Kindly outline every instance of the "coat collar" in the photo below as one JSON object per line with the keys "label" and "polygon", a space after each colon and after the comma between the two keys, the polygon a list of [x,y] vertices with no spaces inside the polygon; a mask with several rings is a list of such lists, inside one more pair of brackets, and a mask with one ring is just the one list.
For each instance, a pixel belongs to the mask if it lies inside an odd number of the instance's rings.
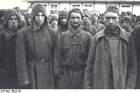
{"label": "coat collar", "polygon": [[17,34],[14,32],[9,32],[6,30],[3,31],[6,41],[8,41],[15,35]]}
{"label": "coat collar", "polygon": [[39,30],[41,26],[38,26],[33,20],[32,23],[33,21],[32,26],[33,31]]}
{"label": "coat collar", "polygon": [[[119,26],[118,26],[120,33],[118,37],[124,39],[126,42],[127,40],[127,44],[129,41],[129,36],[128,36],[126,31],[124,30]],[[98,39],[102,37],[106,37],[105,33],[105,29],[107,28],[104,28],[103,30],[98,33],[97,32],[97,36],[96,41],[98,41]]]}
{"label": "coat collar", "polygon": [[82,27],[80,26],[76,32],[73,30],[74,29],[70,27],[70,34],[69,32],[70,37],[73,37],[71,36],[76,35],[78,38],[81,34]]}

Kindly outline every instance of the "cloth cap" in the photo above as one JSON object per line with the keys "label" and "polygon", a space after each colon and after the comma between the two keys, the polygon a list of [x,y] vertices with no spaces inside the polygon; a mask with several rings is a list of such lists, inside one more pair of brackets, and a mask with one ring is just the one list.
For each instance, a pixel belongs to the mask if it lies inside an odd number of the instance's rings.
{"label": "cloth cap", "polygon": [[20,12],[21,11],[19,7],[14,7],[14,9],[18,12]]}
{"label": "cloth cap", "polygon": [[47,18],[46,11],[46,10],[44,6],[45,5],[39,4],[38,4],[34,6],[31,13],[31,17],[32,19],[35,15],[36,17],[36,14],[40,13],[39,12],[43,13]]}
{"label": "cloth cap", "polygon": [[118,14],[119,16],[119,9],[116,7],[112,5],[111,5],[107,7],[104,14],[108,12],[113,12]]}
{"label": "cloth cap", "polygon": [[129,11],[126,12],[128,16],[131,16],[133,14]]}
{"label": "cloth cap", "polygon": [[127,13],[125,12],[121,12],[121,17],[127,16]]}
{"label": "cloth cap", "polygon": [[31,13],[26,13],[24,17],[27,18],[29,18],[30,20],[31,16]]}
{"label": "cloth cap", "polygon": [[84,9],[83,12],[83,16],[88,17],[90,20],[91,18],[91,14],[92,16],[91,12],[90,12],[86,9]]}
{"label": "cloth cap", "polygon": [[68,12],[67,10],[61,10],[63,11],[59,11],[59,17],[64,16],[66,16],[68,18],[69,17]]}
{"label": "cloth cap", "polygon": [[69,15],[69,19],[72,12],[73,13],[77,13],[81,14],[82,19],[83,19],[83,15],[80,9],[78,8],[74,8],[70,10]]}
{"label": "cloth cap", "polygon": [[121,19],[121,23],[124,21],[129,21],[127,22],[131,23],[131,20],[129,16],[124,16],[122,20]]}
{"label": "cloth cap", "polygon": [[51,14],[50,18],[50,22],[51,21],[54,19],[58,20],[58,15],[56,14]]}

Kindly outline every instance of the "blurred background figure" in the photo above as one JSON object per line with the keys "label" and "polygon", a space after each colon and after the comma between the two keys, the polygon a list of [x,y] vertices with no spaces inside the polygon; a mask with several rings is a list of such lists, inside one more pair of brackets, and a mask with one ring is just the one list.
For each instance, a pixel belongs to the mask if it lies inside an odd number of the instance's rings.
{"label": "blurred background figure", "polygon": [[15,9],[17,11],[18,15],[20,18],[20,24],[19,22],[20,29],[24,27],[26,23],[25,20],[25,19],[19,7],[15,7],[12,9]]}
{"label": "blurred background figure", "polygon": [[136,26],[139,26],[140,24],[140,15],[136,17]]}
{"label": "blurred background figure", "polygon": [[95,11],[91,11],[92,16],[91,17],[91,21],[92,19],[91,24],[91,25],[95,26],[97,30],[97,32],[101,31],[104,27],[105,26],[98,21],[100,14],[98,11],[94,10]]}
{"label": "blurred background figure", "polygon": [[31,13],[27,13],[29,12],[25,13],[24,18],[25,16],[26,26],[30,26],[31,24]]}
{"label": "blurred background figure", "polygon": [[84,9],[83,12],[83,19],[82,28],[83,30],[89,32],[93,37],[97,32],[97,30],[95,26],[91,25],[91,18],[92,14],[86,9]]}
{"label": "blurred background figure", "polygon": [[3,24],[4,18],[5,10],[0,10],[0,31],[4,30],[3,29]]}
{"label": "blurred background figure", "polygon": [[50,28],[51,28],[56,32],[58,28],[58,14],[51,14],[50,17]]}
{"label": "blurred background figure", "polygon": [[136,26],[136,15],[134,13],[131,18],[131,27],[133,30]]}
{"label": "blurred background figure", "polygon": [[121,21],[121,27],[124,29],[126,29],[124,30],[130,33],[132,32],[131,24],[131,20],[129,16],[126,16],[122,18]]}

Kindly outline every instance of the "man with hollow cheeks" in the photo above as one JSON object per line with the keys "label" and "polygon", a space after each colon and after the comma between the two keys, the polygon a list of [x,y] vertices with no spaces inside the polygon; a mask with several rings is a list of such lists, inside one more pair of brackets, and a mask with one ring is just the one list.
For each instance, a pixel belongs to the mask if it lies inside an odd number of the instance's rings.
{"label": "man with hollow cheeks", "polygon": [[58,88],[63,89],[80,89],[84,88],[84,82],[83,84],[84,76],[84,72],[86,65],[89,49],[91,42],[92,37],[90,33],[82,30],[82,12],[77,8],[73,8],[69,13],[69,25],[70,27],[68,31],[64,32],[58,37],[55,51],[54,56],[54,71],[56,78],[57,78]]}
{"label": "man with hollow cheeks", "polygon": [[19,31],[21,32],[18,33],[16,45],[16,62],[18,78],[19,86],[22,88],[43,89],[50,89],[54,88],[54,80],[53,69],[52,63],[53,55],[55,40],[55,32],[50,29],[49,29],[47,20],[46,11],[45,7],[41,4],[36,4],[32,10],[31,15],[31,25],[24,28]]}
{"label": "man with hollow cheeks", "polygon": [[137,73],[137,58],[136,51],[133,38],[132,37],[129,33],[124,30],[118,25],[119,19],[119,9],[114,6],[108,6],[104,14],[105,28],[101,31],[99,32],[93,37],[90,49],[89,55],[87,61],[87,65],[85,71],[85,77],[84,82],[85,88],[102,89],[131,89],[135,88]]}

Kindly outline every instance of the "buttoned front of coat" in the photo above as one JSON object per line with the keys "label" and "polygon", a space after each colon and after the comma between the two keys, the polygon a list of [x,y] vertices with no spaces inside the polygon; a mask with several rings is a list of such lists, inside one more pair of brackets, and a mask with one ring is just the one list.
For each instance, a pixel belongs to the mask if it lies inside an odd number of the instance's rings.
{"label": "buttoned front of coat", "polygon": [[40,88],[38,89],[54,88],[54,81],[52,63],[53,59],[53,55],[55,40],[55,36],[54,32],[49,29],[41,30],[43,29],[37,29],[34,31],[30,28],[32,27],[27,27],[23,29],[18,33],[18,39],[16,45],[16,61],[18,76],[19,83],[20,87],[30,84],[31,84],[31,88]]}

